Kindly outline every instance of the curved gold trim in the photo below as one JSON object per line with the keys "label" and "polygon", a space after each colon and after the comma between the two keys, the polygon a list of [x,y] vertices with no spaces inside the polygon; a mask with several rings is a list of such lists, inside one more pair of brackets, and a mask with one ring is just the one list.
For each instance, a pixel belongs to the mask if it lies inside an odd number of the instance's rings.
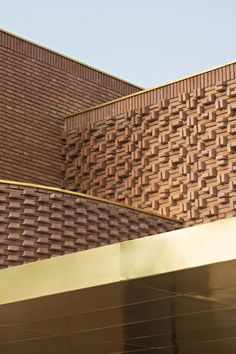
{"label": "curved gold trim", "polygon": [[38,47],[46,50],[63,57],[67,59],[71,60],[92,70],[94,70],[110,77],[134,87],[135,88],[139,88],[137,89],[143,90],[143,88],[124,79],[122,79],[114,75],[108,73],[102,70],[92,66],[85,63],[58,51],[51,49],[45,46],[32,41],[8,31],[4,29],[0,28],[0,31],[14,37],[24,41]]}
{"label": "curved gold trim", "polygon": [[131,98],[141,94],[155,90],[163,87],[166,86],[177,83],[184,80],[209,72],[214,70],[222,68],[229,65],[236,64],[236,61],[232,61],[206,70],[190,75],[181,78],[176,80],[167,82],[150,88],[144,89],[141,91],[136,92],[125,96],[120,97],[110,101],[97,105],[91,107],[74,113],[66,116],[64,117],[65,119],[84,113],[106,106],[110,104],[124,100],[128,98]]}
{"label": "curved gold trim", "polygon": [[181,223],[183,222],[175,218],[164,216],[155,212],[138,208],[133,207],[128,205],[99,197],[94,196],[68,190],[56,187],[47,186],[43,185],[24,182],[21,182],[9,180],[4,180],[0,179],[0,184],[10,184],[28,187],[37,188],[59,192],[76,196],[88,199],[90,199],[103,202],[109,204],[118,206],[122,207],[136,211],[155,216],[165,219]]}

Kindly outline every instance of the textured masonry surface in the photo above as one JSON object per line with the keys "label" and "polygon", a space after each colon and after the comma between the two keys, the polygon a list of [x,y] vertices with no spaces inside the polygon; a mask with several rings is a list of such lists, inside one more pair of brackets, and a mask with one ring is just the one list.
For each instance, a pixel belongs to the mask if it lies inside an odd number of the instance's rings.
{"label": "textured masonry surface", "polygon": [[84,197],[37,187],[24,186],[6,183],[0,183],[0,268],[17,265],[51,257],[58,256],[95,247],[106,245],[177,229],[183,226],[179,222],[128,208]]}
{"label": "textured masonry surface", "polygon": [[[156,211],[160,214],[184,221],[184,227],[236,215],[236,63],[231,64],[138,94],[139,88],[31,43],[0,30],[0,132],[1,137],[0,156],[0,178],[57,186],[123,203],[135,207]],[[56,189],[48,189],[38,186],[28,186],[5,182],[0,184],[0,268],[6,267],[113,243],[154,234],[182,227],[180,222],[112,203]],[[104,102],[108,104],[76,114],[72,113]],[[135,93],[127,97],[119,96]],[[106,102],[117,98],[114,102]]]}
{"label": "textured masonry surface", "polygon": [[236,65],[232,64],[219,69],[147,92],[82,113],[67,119],[67,134],[63,153],[66,162],[64,166],[65,176],[63,187],[111,199],[135,206],[153,210],[165,215],[183,219],[186,225],[210,221],[235,215],[236,201],[236,123],[235,119],[236,105]]}
{"label": "textured masonry surface", "polygon": [[139,90],[139,88],[79,63],[36,45],[16,37],[0,30],[0,137],[1,141],[0,148],[0,178],[38,183],[55,186],[60,186],[62,177],[61,170],[62,157],[60,152],[62,147],[60,137],[64,122],[64,116],[74,112]]}

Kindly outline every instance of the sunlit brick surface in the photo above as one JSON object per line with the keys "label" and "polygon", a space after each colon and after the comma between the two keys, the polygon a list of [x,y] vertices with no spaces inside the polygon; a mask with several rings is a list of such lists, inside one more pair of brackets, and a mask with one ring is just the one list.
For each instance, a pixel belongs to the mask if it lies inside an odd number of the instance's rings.
{"label": "sunlit brick surface", "polygon": [[106,245],[177,229],[182,226],[179,222],[104,202],[55,191],[46,190],[42,188],[19,186],[0,182],[0,268],[26,263],[54,256],[58,256],[95,247]]}
{"label": "sunlit brick surface", "polygon": [[172,84],[92,110],[67,119],[67,138],[63,152],[66,162],[64,168],[65,174],[64,187],[117,200],[138,207],[154,210],[166,215],[184,219],[186,225],[210,221],[235,215],[236,195],[236,125],[235,121],[236,103],[236,70],[235,63],[227,66]]}
{"label": "sunlit brick surface", "polygon": [[60,134],[64,124],[64,116],[73,112],[140,90],[134,86],[87,67],[86,66],[23,40],[19,39],[0,30],[0,136],[1,140],[0,149],[0,178],[60,186],[62,176],[61,171],[61,146]]}

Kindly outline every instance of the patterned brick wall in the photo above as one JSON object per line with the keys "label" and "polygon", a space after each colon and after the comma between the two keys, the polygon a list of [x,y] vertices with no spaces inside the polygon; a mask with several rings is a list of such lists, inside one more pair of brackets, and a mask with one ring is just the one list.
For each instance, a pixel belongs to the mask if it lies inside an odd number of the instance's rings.
{"label": "patterned brick wall", "polygon": [[[211,221],[229,216],[236,215],[236,125],[235,117],[236,107],[236,72],[235,63],[217,70],[195,77],[126,99],[122,102],[114,103],[76,116],[67,120],[68,135],[63,153],[66,157],[64,187],[122,202],[134,206],[157,211],[161,214],[183,219],[187,225]],[[127,99],[131,108],[127,110]],[[145,103],[140,107],[140,101]]]}
{"label": "patterned brick wall", "polygon": [[82,250],[146,236],[180,228],[181,224],[176,221],[111,203],[99,200],[90,199],[85,196],[67,193],[59,190],[51,190],[36,186],[19,185],[0,181],[0,268],[17,265],[37,260],[66,254]]}
{"label": "patterned brick wall", "polygon": [[24,181],[60,186],[61,180],[61,157],[60,153],[61,147],[60,133],[64,123],[64,116],[74,112],[139,90],[138,88],[127,83],[55,53],[9,34],[0,30],[0,178]]}

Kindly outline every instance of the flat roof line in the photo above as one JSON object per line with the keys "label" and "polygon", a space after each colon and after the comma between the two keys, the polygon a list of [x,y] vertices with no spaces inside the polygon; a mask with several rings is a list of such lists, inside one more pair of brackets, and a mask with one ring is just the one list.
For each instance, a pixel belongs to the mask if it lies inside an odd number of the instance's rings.
{"label": "flat roof line", "polygon": [[31,183],[23,182],[8,180],[4,180],[0,179],[0,184],[9,184],[23,186],[27,187],[38,188],[67,194],[72,195],[83,198],[89,199],[106,203],[112,205],[118,206],[140,212],[158,217],[165,219],[181,223],[183,222],[175,218],[169,217],[156,213],[152,211],[142,209],[127,205],[123,203],[117,202],[99,197],[94,196],[85,194],[78,192],[72,191],[65,189],[37,184]]}
{"label": "flat roof line", "polygon": [[58,51],[51,49],[45,46],[32,41],[8,31],[4,29],[0,28],[0,31],[16,38],[24,41],[35,46],[46,50],[65,58],[77,63],[88,68],[92,70],[94,70],[112,78],[127,84],[141,90],[144,88],[137,85],[132,83],[127,80],[120,78],[112,74],[106,72],[102,70],[92,66],[85,63]]}
{"label": "flat roof line", "polygon": [[99,104],[83,110],[74,113],[66,116],[64,117],[65,119],[81,114],[88,112],[92,110],[95,110],[102,107],[127,99],[127,98],[131,98],[141,94],[155,90],[171,84],[174,84],[179,82],[193,77],[198,76],[202,74],[207,73],[214,70],[222,68],[229,65],[236,64],[236,61],[232,61],[221,65],[217,66],[197,73],[180,78],[176,80],[170,81],[150,88],[144,89],[141,91],[136,92],[125,96],[120,97],[110,101],[104,102],[106,103]]}

